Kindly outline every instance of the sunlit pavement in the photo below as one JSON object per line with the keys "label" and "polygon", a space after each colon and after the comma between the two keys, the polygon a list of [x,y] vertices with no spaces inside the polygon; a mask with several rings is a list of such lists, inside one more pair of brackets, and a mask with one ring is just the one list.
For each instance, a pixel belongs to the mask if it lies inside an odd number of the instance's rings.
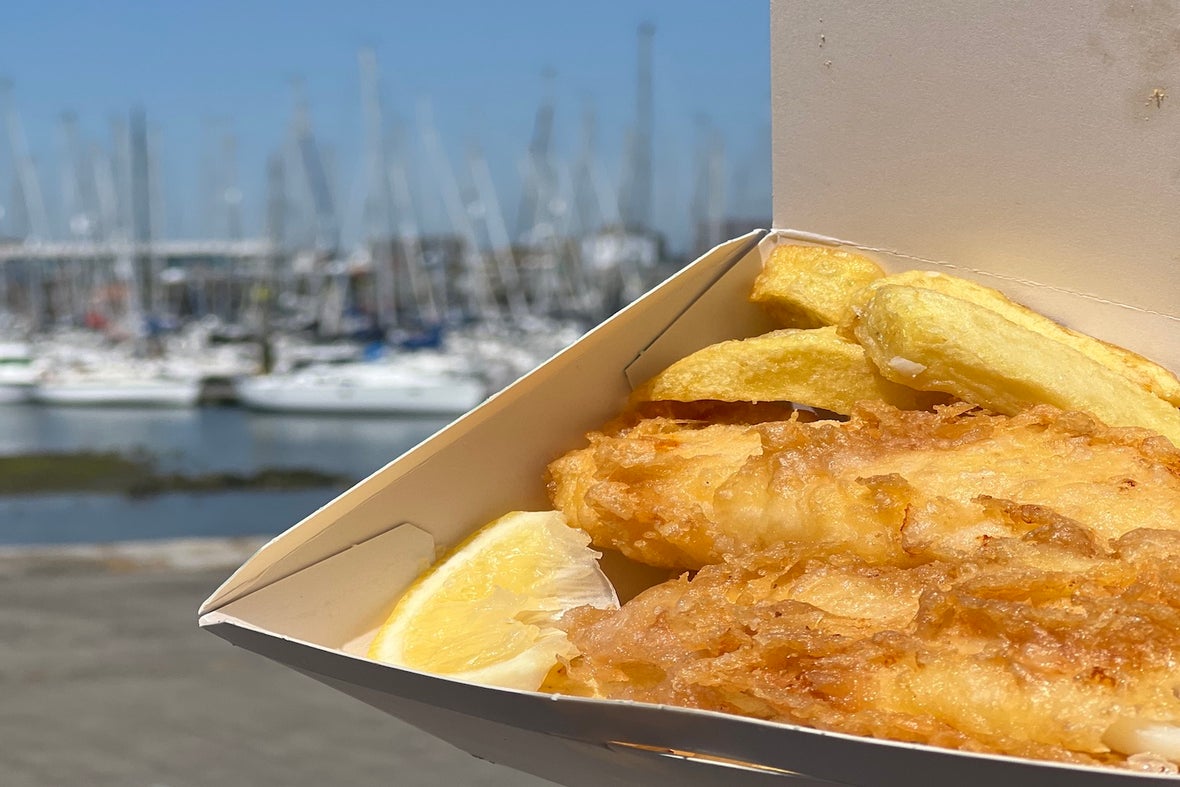
{"label": "sunlit pavement", "polygon": [[254,654],[233,647],[196,627],[196,609],[228,571],[132,571],[118,562],[40,561],[23,569],[9,559],[0,574],[0,770],[6,787],[65,785],[176,787],[231,784],[294,787],[301,785],[458,785],[540,787],[549,783],[474,758],[361,703]]}

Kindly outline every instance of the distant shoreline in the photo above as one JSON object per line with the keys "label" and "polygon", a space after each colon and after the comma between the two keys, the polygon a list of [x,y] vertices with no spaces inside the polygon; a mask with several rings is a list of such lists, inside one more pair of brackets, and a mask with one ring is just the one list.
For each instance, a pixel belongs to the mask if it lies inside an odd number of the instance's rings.
{"label": "distant shoreline", "polygon": [[217,536],[126,540],[90,543],[0,545],[0,580],[17,576],[74,573],[83,571],[120,572],[166,571],[170,572],[231,571],[242,564],[269,540],[269,535],[223,537]]}
{"label": "distant shoreline", "polygon": [[140,452],[130,455],[113,452],[80,451],[76,452],[36,452],[0,457],[0,497],[10,496],[91,493],[117,494],[132,498],[142,498],[171,493],[217,493],[231,491],[282,491],[334,487],[346,489],[358,480],[348,476],[306,468],[264,468],[251,473],[215,472],[193,473],[161,472],[153,455]]}

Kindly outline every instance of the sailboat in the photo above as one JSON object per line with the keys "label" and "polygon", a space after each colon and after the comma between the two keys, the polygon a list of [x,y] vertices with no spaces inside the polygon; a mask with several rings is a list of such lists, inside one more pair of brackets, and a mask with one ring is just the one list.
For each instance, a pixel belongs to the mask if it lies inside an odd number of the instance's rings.
{"label": "sailboat", "polygon": [[[172,360],[150,356],[139,268],[145,264],[135,258],[130,246],[133,236],[148,244],[153,236],[150,217],[161,213],[157,205],[149,205],[153,198],[151,178],[155,170],[144,115],[138,112],[133,115],[131,133],[119,141],[125,148],[118,168],[126,172],[125,201],[128,206],[144,201],[129,220],[108,230],[110,239],[117,243],[119,250],[114,266],[115,277],[125,286],[127,300],[122,329],[128,339],[120,347],[90,346],[76,338],[51,340],[44,353],[48,365],[31,392],[33,401],[52,405],[190,407],[197,404],[201,390],[201,374],[195,364],[180,358]],[[141,227],[134,216],[141,213],[150,218]],[[155,260],[148,260],[148,267],[155,269]]]}
{"label": "sailboat", "polygon": [[[201,393],[202,371],[193,358],[148,357],[144,351],[147,344],[142,327],[143,320],[133,275],[128,276],[131,301],[126,320],[132,339],[117,346],[107,346],[99,336],[62,335],[47,339],[39,354],[45,365],[31,391],[31,399],[42,404],[96,406],[190,407],[197,405]],[[118,267],[130,268],[130,262],[125,260]]]}
{"label": "sailboat", "polygon": [[32,400],[43,404],[60,405],[158,407],[191,407],[197,405],[201,390],[201,382],[198,377],[167,373],[151,366],[128,364],[105,365],[101,368],[59,368],[47,373],[32,389]]}
{"label": "sailboat", "polygon": [[23,342],[0,342],[0,403],[15,403],[27,401],[30,397],[38,378],[39,366],[34,360],[28,344]]}
{"label": "sailboat", "polygon": [[100,346],[88,346],[83,342],[67,343],[60,338],[41,350],[45,365],[31,391],[31,401],[52,405],[157,407],[191,407],[197,404],[201,391],[201,379],[197,369],[175,360],[135,357],[125,348],[111,348]]}
{"label": "sailboat", "polygon": [[[253,409],[285,412],[395,414],[459,414],[481,403],[489,390],[468,359],[441,342],[435,347],[411,350],[392,349],[381,343],[366,359],[310,363],[288,371],[238,379],[235,389],[239,403]],[[437,324],[435,299],[421,270],[416,228],[410,225],[411,207],[394,203],[409,196],[400,163],[388,160],[374,54],[363,50],[360,59],[366,118],[369,188],[366,213],[370,223],[365,251],[356,258],[372,270],[377,328],[384,335],[401,325],[397,318],[399,289],[394,277],[393,257],[400,255],[408,286],[404,289],[423,324]],[[304,139],[303,179],[308,190],[316,191],[320,162],[312,140],[307,109],[301,99],[297,106],[297,126]],[[321,321],[339,322],[348,280],[343,277],[335,299],[325,303]],[[399,233],[393,230],[395,213],[403,218]],[[334,233],[323,245],[332,248],[336,246]]]}
{"label": "sailboat", "polygon": [[242,404],[256,410],[303,413],[389,414],[460,414],[478,405],[487,395],[486,384],[457,365],[452,355],[424,350],[395,355],[388,359],[312,364],[290,372],[238,379],[236,389],[237,397]]}

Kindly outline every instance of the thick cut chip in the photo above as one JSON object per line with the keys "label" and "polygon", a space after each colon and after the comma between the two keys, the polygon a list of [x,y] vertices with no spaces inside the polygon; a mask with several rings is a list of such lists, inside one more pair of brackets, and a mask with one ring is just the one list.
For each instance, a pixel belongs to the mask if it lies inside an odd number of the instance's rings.
{"label": "thick cut chip", "polygon": [[676,362],[653,378],[636,392],[635,401],[655,401],[792,402],[848,415],[857,402],[867,400],[883,401],[901,409],[926,409],[947,399],[891,382],[878,373],[858,344],[838,336],[834,326],[815,329],[784,329],[748,339],[726,341],[706,347]]}
{"label": "thick cut chip", "polygon": [[966,279],[933,271],[907,271],[875,280],[854,295],[840,323],[840,334],[851,338],[855,315],[880,287],[892,284],[914,286],[937,291],[988,308],[1012,322],[1071,347],[1134,382],[1142,388],[1175,405],[1180,406],[1180,380],[1176,375],[1152,361],[1128,350],[1067,328],[1047,317],[1009,299],[1001,292]]}
{"label": "thick cut chip", "polygon": [[841,249],[813,246],[785,245],[774,249],[756,280],[749,300],[760,306],[785,327],[812,328],[836,324],[840,319],[851,296],[866,285],[884,275],[883,270],[870,259]]}
{"label": "thick cut chip", "polygon": [[853,333],[882,374],[896,382],[924,390],[942,391],[999,413],[1014,414],[1031,405],[1049,404],[1064,410],[1088,412],[1109,425],[1140,427],[1155,431],[1180,446],[1180,410],[1080,351],[1014,322],[989,308],[933,290],[905,285],[879,286],[855,316]]}

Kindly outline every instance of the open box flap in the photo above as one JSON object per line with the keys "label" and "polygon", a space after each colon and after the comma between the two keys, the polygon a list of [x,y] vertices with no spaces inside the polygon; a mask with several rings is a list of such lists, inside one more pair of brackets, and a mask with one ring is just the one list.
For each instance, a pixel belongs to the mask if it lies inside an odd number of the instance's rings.
{"label": "open box flap", "polygon": [[771,0],[771,32],[775,227],[797,227],[1003,275],[1175,317],[1180,285],[1180,87],[1180,7],[1167,3],[984,2],[978,3]]}
{"label": "open box flap", "polygon": [[[265,545],[221,586],[201,607],[201,614],[408,521],[431,534],[440,550],[455,544],[470,532],[473,523],[485,523],[512,509],[549,508],[540,480],[546,464],[621,409],[631,389],[622,370],[728,268],[753,248],[766,231],[758,230],[720,245],[693,264],[579,340],[576,351],[566,351],[376,473]],[[521,489],[534,490],[522,497]]]}

